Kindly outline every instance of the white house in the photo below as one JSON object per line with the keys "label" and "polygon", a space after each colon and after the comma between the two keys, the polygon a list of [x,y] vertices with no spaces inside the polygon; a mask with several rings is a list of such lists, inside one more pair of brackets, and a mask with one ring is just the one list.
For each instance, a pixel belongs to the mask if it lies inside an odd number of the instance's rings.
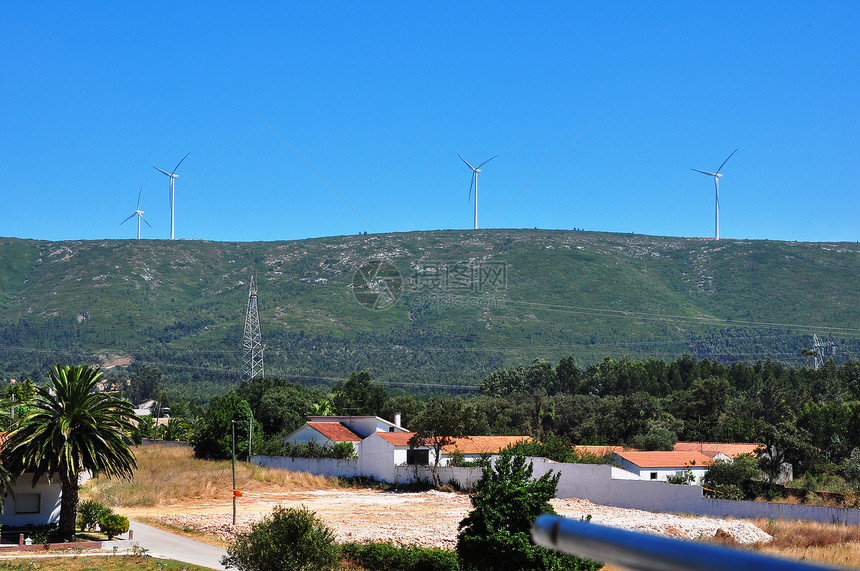
{"label": "white house", "polygon": [[400,426],[400,415],[397,414],[393,423],[376,416],[309,416],[306,423],[286,436],[285,443],[298,444],[314,441],[323,446],[341,442],[351,442],[357,453],[361,453],[358,444],[367,437],[377,433],[409,433],[406,429]]}
{"label": "white house", "polygon": [[651,451],[647,452],[633,451],[620,451],[608,454],[608,458],[613,461],[621,468],[638,475],[640,479],[654,481],[667,481],[668,477],[677,475],[689,469],[694,479],[692,483],[700,484],[706,472],[716,459],[726,461],[730,458],[718,452],[713,458],[699,452],[671,451]]}
{"label": "white house", "polygon": [[3,512],[0,516],[0,522],[4,528],[22,527],[32,525],[36,526],[57,523],[59,519],[61,506],[61,487],[58,476],[50,480],[44,476],[33,486],[33,473],[25,473],[8,485],[4,493],[3,502]]}
{"label": "white house", "polygon": [[433,464],[435,460],[433,450],[428,447],[422,447],[410,448],[409,441],[415,433],[409,432],[377,432],[364,439],[360,444],[359,459],[361,472],[380,481],[395,482],[395,467],[407,465],[424,465]]}

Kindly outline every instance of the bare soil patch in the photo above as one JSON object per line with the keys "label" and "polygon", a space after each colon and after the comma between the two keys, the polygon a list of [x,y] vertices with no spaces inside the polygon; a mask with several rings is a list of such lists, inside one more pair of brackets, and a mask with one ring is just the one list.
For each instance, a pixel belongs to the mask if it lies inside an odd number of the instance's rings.
{"label": "bare soil patch", "polygon": [[[232,524],[232,500],[190,504],[184,503],[156,508],[124,508],[119,511],[130,517],[150,517],[176,528],[188,528],[214,535],[224,541],[232,540],[236,531],[242,531],[271,511],[274,505],[304,506],[316,512],[332,527],[339,541],[388,541],[399,544],[410,544],[454,549],[459,523],[471,508],[469,497],[464,494],[431,491],[425,492],[391,492],[361,489],[328,489],[324,490],[248,494],[238,500],[236,528]],[[769,542],[770,536],[751,523],[734,520],[686,517],[602,506],[578,499],[556,500],[551,501],[558,514],[578,519],[591,515],[591,522],[627,529],[682,538],[696,539],[713,537],[720,530],[739,544]]]}

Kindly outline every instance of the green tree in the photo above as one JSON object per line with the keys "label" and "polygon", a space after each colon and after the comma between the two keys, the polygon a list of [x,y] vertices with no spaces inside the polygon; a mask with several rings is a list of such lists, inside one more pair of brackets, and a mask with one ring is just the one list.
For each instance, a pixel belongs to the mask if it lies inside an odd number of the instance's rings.
{"label": "green tree", "polygon": [[380,415],[388,398],[387,391],[380,385],[372,381],[370,373],[365,371],[360,373],[353,372],[347,381],[337,381],[332,390],[332,404],[337,414],[358,416],[365,415]]}
{"label": "green tree", "polygon": [[726,499],[742,499],[747,496],[751,481],[757,480],[760,476],[758,461],[754,456],[747,454],[736,456],[732,461],[718,461],[710,466],[703,479],[704,487],[715,490],[717,497],[722,497]]}
{"label": "green tree", "polygon": [[429,399],[424,408],[412,422],[412,426],[414,434],[409,442],[410,447],[429,446],[434,451],[435,457],[432,474],[436,488],[441,486],[438,475],[438,469],[444,445],[453,443],[455,439],[468,435],[475,420],[475,410],[473,406],[465,404],[461,398],[450,398],[446,399]]}
{"label": "green tree", "polygon": [[193,433],[191,427],[185,419],[178,417],[171,417],[166,425],[162,427],[159,434],[161,439],[167,441],[188,441],[191,437]]}
{"label": "green tree", "polygon": [[153,365],[142,365],[131,377],[128,388],[125,392],[125,397],[129,399],[133,404],[139,404],[147,400],[156,398],[162,388],[163,381],[161,369]]}
{"label": "green tree", "polygon": [[50,387],[38,387],[31,410],[16,422],[1,453],[0,460],[16,477],[26,472],[33,472],[33,485],[43,476],[58,476],[62,489],[59,531],[64,538],[74,536],[79,492],[79,478],[84,472],[131,480],[137,463],[124,435],[134,429],[131,420],[134,416],[132,405],[110,393],[94,392],[101,377],[99,370],[86,366],[73,367],[57,365],[50,373]]}
{"label": "green tree", "polygon": [[249,427],[252,416],[249,404],[235,393],[231,392],[212,401],[192,439],[195,456],[199,458],[212,459],[228,459],[232,457],[232,439],[233,423],[235,420],[236,448],[237,456],[244,456],[243,452],[248,450]]}
{"label": "green tree", "polygon": [[552,550],[534,545],[531,540],[531,527],[540,514],[555,513],[549,501],[555,494],[560,474],[547,473],[536,479],[532,478],[533,468],[522,452],[515,452],[509,449],[500,454],[494,465],[485,463],[481,480],[476,484],[471,500],[474,509],[460,523],[456,550],[463,569],[467,571],[505,569],[530,570],[561,569],[588,570],[598,569],[601,564],[560,554]]}
{"label": "green tree", "polygon": [[276,377],[264,377],[254,379],[248,382],[242,382],[236,390],[237,394],[248,402],[256,422],[261,424],[266,435],[270,436],[283,431],[291,431],[301,426],[305,421],[305,417],[314,402],[319,396],[316,392],[306,388],[300,384]]}
{"label": "green tree", "polygon": [[334,534],[315,513],[304,508],[289,508],[277,505],[271,515],[252,525],[249,531],[238,534],[234,543],[227,550],[227,555],[222,558],[221,563],[228,567],[234,567],[241,571],[281,571],[286,570],[309,571],[325,571],[338,569],[340,549],[335,540]]}

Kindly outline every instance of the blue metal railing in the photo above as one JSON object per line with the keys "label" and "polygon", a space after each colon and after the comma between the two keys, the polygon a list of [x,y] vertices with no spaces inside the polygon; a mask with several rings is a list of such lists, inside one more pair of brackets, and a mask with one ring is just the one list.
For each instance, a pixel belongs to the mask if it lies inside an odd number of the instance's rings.
{"label": "blue metal railing", "polygon": [[786,571],[807,571],[826,569],[844,569],[848,568],[809,564],[804,562],[763,555],[759,553],[623,530],[551,515],[541,515],[535,522],[532,533],[535,543],[565,553],[627,568],[636,571],[673,571],[680,570],[703,571],[758,571],[763,570]]}

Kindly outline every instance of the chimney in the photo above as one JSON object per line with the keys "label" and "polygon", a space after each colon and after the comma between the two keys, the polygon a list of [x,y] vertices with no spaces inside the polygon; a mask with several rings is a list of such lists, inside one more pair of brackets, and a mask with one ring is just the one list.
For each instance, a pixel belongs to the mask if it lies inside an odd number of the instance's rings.
{"label": "chimney", "polygon": [[401,427],[401,414],[402,413],[398,412],[394,414],[394,423],[397,427]]}

